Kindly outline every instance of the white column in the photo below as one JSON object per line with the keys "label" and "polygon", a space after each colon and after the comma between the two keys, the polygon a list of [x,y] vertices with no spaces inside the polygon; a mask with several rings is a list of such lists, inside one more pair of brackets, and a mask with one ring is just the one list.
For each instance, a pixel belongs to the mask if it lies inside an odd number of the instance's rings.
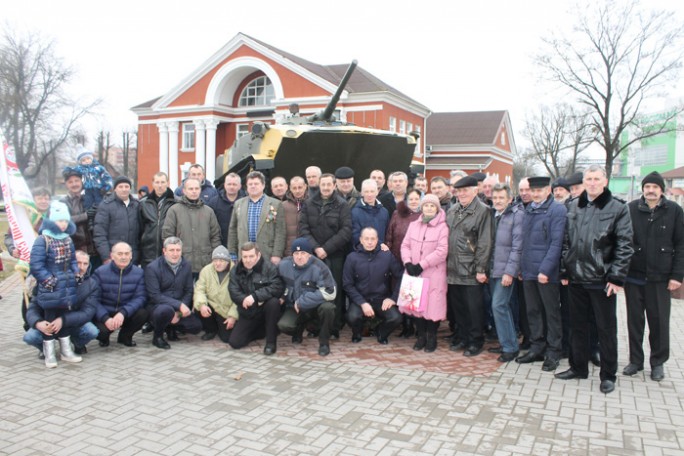
{"label": "white column", "polygon": [[166,122],[159,122],[157,125],[159,132],[159,170],[168,174],[169,170],[169,162],[168,139],[168,128]]}
{"label": "white column", "polygon": [[213,182],[215,178],[216,148],[216,134],[219,121],[217,120],[211,119],[205,121],[206,131],[206,178],[209,182]]}
{"label": "white column", "polygon": [[178,165],[179,143],[178,138],[179,126],[179,122],[168,122],[167,125],[168,129],[169,157],[169,186],[173,189],[177,188],[179,184],[179,170]]}
{"label": "white column", "polygon": [[201,165],[206,168],[205,161],[206,150],[205,149],[206,140],[205,133],[205,124],[204,120],[194,120],[193,122],[195,126],[195,162]]}

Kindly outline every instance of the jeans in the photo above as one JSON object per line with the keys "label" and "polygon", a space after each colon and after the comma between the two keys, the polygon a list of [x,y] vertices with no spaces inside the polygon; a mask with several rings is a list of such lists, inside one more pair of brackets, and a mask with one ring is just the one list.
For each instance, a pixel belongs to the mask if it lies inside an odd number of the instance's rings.
{"label": "jeans", "polygon": [[492,312],[496,330],[503,352],[508,353],[514,353],[519,351],[518,343],[510,301],[514,290],[514,284],[504,287],[501,283],[501,278],[493,278],[489,280],[492,300]]}
{"label": "jeans", "polygon": [[[68,332],[71,338],[72,343],[77,347],[83,347],[87,345],[87,343],[96,338],[99,332],[96,326],[93,323],[89,322],[80,327],[71,328]],[[31,327],[24,335],[23,340],[24,342],[37,348],[42,351],[43,347],[44,334],[38,330]]]}

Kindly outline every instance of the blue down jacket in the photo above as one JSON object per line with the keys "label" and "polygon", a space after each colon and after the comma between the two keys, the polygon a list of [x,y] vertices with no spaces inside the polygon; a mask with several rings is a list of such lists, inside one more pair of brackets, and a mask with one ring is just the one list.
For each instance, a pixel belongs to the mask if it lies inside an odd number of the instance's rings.
{"label": "blue down jacket", "polygon": [[[42,309],[67,309],[76,303],[76,291],[77,285],[76,276],[79,272],[75,256],[75,250],[73,242],[70,238],[65,238],[70,246],[69,257],[57,264],[56,251],[48,247],[49,242],[45,235],[41,235],[35,241],[31,250],[30,271],[37,281],[37,293],[36,302]],[[41,234],[47,229],[55,233],[62,232],[52,220],[44,219],[40,230]],[[70,221],[66,231],[70,236],[76,232],[76,226]]]}
{"label": "blue down jacket", "polygon": [[143,270],[131,263],[125,269],[121,269],[113,261],[101,266],[92,274],[101,290],[101,298],[96,313],[96,321],[104,322],[120,311],[125,318],[130,318],[141,308],[145,305],[146,294]]}

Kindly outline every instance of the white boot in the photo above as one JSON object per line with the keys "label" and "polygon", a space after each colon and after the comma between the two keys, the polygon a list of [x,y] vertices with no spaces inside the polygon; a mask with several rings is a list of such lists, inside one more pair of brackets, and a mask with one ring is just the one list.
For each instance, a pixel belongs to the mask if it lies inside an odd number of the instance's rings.
{"label": "white boot", "polygon": [[54,368],[58,366],[57,362],[55,346],[55,340],[48,340],[43,342],[43,350],[45,365],[48,368]]}
{"label": "white boot", "polygon": [[78,363],[82,361],[82,357],[75,354],[72,349],[70,338],[70,336],[59,338],[60,349],[61,359],[64,361],[71,363]]}

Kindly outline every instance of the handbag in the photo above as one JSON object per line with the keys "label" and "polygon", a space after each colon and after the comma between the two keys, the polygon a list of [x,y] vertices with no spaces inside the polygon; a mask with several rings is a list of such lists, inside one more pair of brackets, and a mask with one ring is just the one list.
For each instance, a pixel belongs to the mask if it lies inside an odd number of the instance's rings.
{"label": "handbag", "polygon": [[407,274],[404,274],[401,282],[398,301],[397,305],[404,310],[416,312],[422,312],[426,309],[427,305],[429,285],[429,279],[411,276]]}

